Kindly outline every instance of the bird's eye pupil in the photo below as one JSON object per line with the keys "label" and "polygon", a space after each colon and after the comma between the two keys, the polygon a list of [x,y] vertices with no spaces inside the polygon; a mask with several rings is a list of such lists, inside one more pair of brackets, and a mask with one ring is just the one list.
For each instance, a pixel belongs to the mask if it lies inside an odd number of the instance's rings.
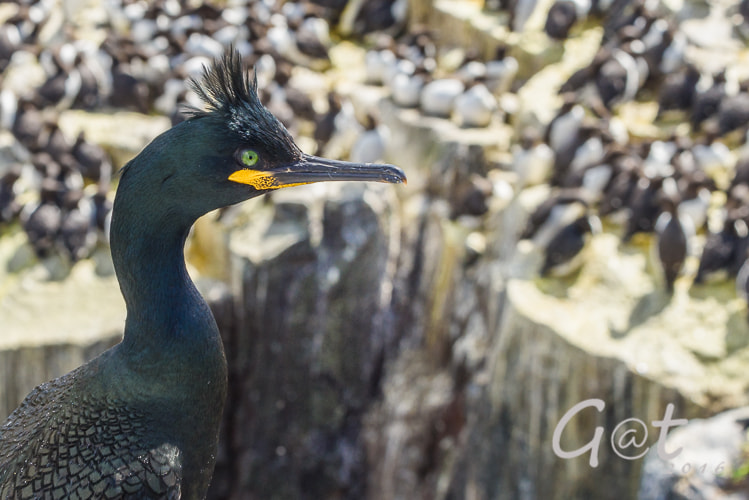
{"label": "bird's eye pupil", "polygon": [[244,150],[241,154],[241,159],[242,163],[246,166],[252,166],[256,164],[258,160],[258,154],[253,150]]}

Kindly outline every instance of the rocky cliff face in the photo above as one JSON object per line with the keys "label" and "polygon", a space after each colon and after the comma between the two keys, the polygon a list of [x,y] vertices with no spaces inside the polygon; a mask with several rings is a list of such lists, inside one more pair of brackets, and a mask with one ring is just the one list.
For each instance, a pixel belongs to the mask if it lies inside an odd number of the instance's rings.
{"label": "rocky cliff face", "polygon": [[[312,490],[311,497],[426,498],[604,498],[613,488],[628,499],[637,495],[642,459],[631,459],[656,442],[660,429],[651,422],[661,420],[669,404],[675,418],[688,419],[710,413],[715,408],[743,403],[742,393],[732,391],[732,367],[746,356],[741,342],[728,350],[719,363],[701,361],[744,335],[745,327],[730,328],[733,313],[712,303],[690,302],[661,307],[643,258],[619,253],[611,236],[596,239],[583,272],[573,281],[539,280],[532,277],[534,254],[517,241],[519,222],[527,215],[520,202],[493,202],[484,216],[458,215],[474,174],[494,177],[483,148],[422,138],[424,165],[412,164],[418,190],[328,186],[288,192],[228,214],[230,265],[237,316],[226,345],[234,371],[232,409],[227,411],[225,448],[213,488],[215,499],[245,491],[290,498]],[[583,409],[562,428],[560,450],[574,450],[594,440],[597,427],[604,430],[596,451],[563,460],[554,450],[554,432],[568,409],[594,398],[604,406]],[[647,425],[647,436],[637,427],[639,446],[614,450],[609,443],[618,424],[633,417]],[[711,327],[714,338],[701,341],[676,322],[670,330],[659,318],[665,313]],[[399,112],[393,110],[392,128],[398,129]],[[420,133],[405,117],[411,135]],[[599,465],[589,465],[593,454]]]}
{"label": "rocky cliff face", "polygon": [[260,497],[295,497],[302,491],[311,498],[327,497],[337,491],[351,497],[364,496],[366,472],[365,451],[361,444],[362,418],[379,389],[387,354],[397,344],[399,335],[389,305],[392,300],[394,274],[399,253],[399,220],[392,190],[345,185],[332,187],[314,186],[297,192],[274,194],[272,205],[259,200],[224,216],[234,220],[229,236],[230,272],[235,301],[235,325],[226,339],[230,370],[232,409],[227,411],[224,429],[226,461],[220,465],[212,488],[218,498],[226,495],[241,497],[243,491],[251,491]]}

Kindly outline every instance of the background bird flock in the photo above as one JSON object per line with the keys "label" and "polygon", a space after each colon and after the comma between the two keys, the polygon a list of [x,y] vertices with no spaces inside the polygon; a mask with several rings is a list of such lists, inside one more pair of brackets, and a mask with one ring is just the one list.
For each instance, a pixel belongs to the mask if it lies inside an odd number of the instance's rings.
{"label": "background bird flock", "polygon": [[[0,126],[14,135],[13,144],[5,144],[0,165],[0,231],[20,222],[38,257],[63,256],[69,263],[89,257],[97,246],[106,245],[114,169],[108,153],[82,135],[67,138],[57,125],[58,114],[65,109],[102,110],[122,109],[169,116],[174,124],[180,120],[179,103],[195,103],[184,82],[233,45],[257,71],[262,100],[297,138],[306,137],[315,153],[372,162],[387,155],[391,132],[380,122],[376,108],[359,114],[333,84],[325,95],[312,95],[294,81],[295,71],[301,67],[324,73],[331,68],[330,47],[345,38],[365,46],[365,84],[385,87],[394,105],[451,121],[464,128],[489,127],[498,122],[514,123],[510,99],[528,81],[509,47],[501,47],[488,60],[472,49],[450,50],[430,28],[407,23],[408,3],[403,0],[350,1],[346,0],[190,2],[182,0],[136,1],[107,0],[91,11],[94,25],[107,36],[86,38],[70,27],[77,3],[42,0],[0,4]],[[486,0],[482,8],[511,31],[523,32],[531,13],[545,5],[543,30],[551,43],[562,44],[585,27],[599,26],[604,31],[595,57],[557,89],[560,104],[553,119],[536,127],[515,127],[509,162],[502,167],[517,173],[516,193],[525,186],[547,183],[552,186],[551,196],[535,209],[521,235],[545,251],[539,275],[567,274],[577,268],[588,236],[603,229],[619,233],[623,246],[641,234],[655,233],[653,247],[661,266],[663,288],[671,292],[689,254],[701,258],[693,283],[699,284],[716,276],[735,280],[742,295],[749,286],[747,251],[749,240],[749,64],[745,50],[749,36],[749,0],[706,3],[695,1],[684,10],[658,0],[557,0],[546,4],[530,0]],[[705,39],[682,29],[685,19],[714,16],[717,8],[730,29],[715,36],[745,49],[742,61],[708,69],[692,56]],[[618,113],[628,102],[656,102],[658,109],[654,123],[665,133],[658,137],[634,137],[622,123]],[[495,191],[479,178],[473,191],[479,198],[452,213],[482,216]]]}

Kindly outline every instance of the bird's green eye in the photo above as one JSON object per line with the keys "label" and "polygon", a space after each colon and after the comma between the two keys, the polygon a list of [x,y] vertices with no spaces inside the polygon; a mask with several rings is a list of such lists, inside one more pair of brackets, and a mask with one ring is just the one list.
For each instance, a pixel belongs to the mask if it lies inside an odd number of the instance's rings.
{"label": "bird's green eye", "polygon": [[250,167],[255,165],[258,161],[259,157],[256,151],[247,149],[242,151],[240,157],[242,163],[246,166]]}

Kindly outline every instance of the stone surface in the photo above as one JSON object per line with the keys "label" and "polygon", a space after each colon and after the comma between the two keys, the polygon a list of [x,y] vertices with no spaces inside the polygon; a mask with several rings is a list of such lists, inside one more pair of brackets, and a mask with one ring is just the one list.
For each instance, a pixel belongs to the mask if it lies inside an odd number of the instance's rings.
{"label": "stone surface", "polygon": [[239,497],[246,490],[260,497],[293,498],[303,492],[311,498],[328,498],[335,490],[350,498],[362,497],[365,491],[366,459],[360,436],[364,411],[379,386],[386,354],[398,335],[387,308],[393,292],[393,277],[399,242],[399,219],[393,211],[395,200],[391,186],[333,185],[311,186],[272,194],[273,205],[259,199],[245,204],[224,215],[231,229],[229,242],[232,288],[238,304],[235,333],[226,339],[230,374],[230,410],[225,415],[224,430],[229,461],[219,461],[210,496],[214,498]]}
{"label": "stone surface", "polygon": [[[657,448],[651,450],[645,460],[639,495],[640,500],[654,500],[676,494],[681,498],[690,500],[703,498],[743,500],[749,497],[745,489],[734,487],[730,478],[747,464],[747,419],[749,419],[749,406],[723,412],[711,418],[694,420],[670,433],[661,451]],[[744,484],[746,479],[744,472]],[[734,483],[742,481],[738,479]]]}

